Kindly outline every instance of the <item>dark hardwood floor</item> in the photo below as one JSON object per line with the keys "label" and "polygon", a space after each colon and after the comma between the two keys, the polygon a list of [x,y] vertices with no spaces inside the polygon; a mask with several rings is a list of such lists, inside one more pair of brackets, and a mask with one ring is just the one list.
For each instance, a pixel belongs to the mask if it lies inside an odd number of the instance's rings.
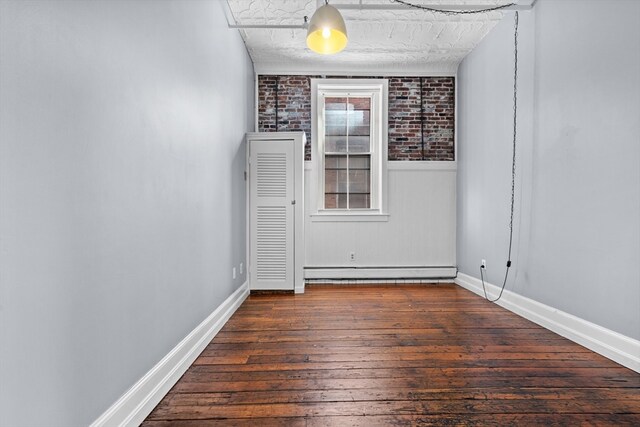
{"label": "dark hardwood floor", "polygon": [[324,286],[308,286],[305,295],[251,295],[142,425],[147,427],[233,425],[238,426],[361,426],[416,425],[640,425],[640,375],[454,285]]}

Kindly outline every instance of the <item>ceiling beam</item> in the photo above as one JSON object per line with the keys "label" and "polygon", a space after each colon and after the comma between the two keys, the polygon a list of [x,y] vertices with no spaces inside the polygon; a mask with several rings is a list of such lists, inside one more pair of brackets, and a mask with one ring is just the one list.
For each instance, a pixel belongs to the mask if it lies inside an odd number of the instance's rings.
{"label": "ceiling beam", "polygon": [[267,24],[229,24],[228,26],[229,28],[246,29],[307,29],[307,24],[293,25],[285,25],[275,24],[271,25]]}
{"label": "ceiling beam", "polygon": [[[357,4],[352,4],[330,3],[334,8],[345,10],[412,10],[416,8],[400,3],[365,3],[361,1]],[[494,6],[483,4],[427,4],[415,3],[417,4],[445,11],[458,11],[467,10],[472,11],[486,9]],[[531,10],[536,0],[527,0],[527,2],[522,2],[504,8],[499,10],[506,11],[522,11]]]}
{"label": "ceiling beam", "polygon": [[[224,1],[225,9],[225,13],[229,28],[242,29],[308,29],[308,22],[296,25],[266,24],[240,24],[236,22],[228,2],[229,0]],[[350,4],[330,3],[333,7],[344,10],[415,10],[415,8],[399,3],[365,3],[361,0],[357,3]],[[470,4],[436,4],[428,6],[446,11],[481,10],[492,6],[489,5]],[[533,8],[537,0],[527,0],[502,9],[500,11],[527,11]],[[324,4],[324,0],[318,0],[318,3]]]}

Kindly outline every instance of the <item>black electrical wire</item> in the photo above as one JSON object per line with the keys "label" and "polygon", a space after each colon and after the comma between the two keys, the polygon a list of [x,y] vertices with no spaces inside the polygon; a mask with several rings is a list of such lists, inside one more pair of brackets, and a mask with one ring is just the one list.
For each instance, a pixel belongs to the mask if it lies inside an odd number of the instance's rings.
{"label": "black electrical wire", "polygon": [[401,0],[393,0],[394,2],[408,6],[414,8],[432,12],[437,13],[448,15],[461,15],[483,13],[501,10],[516,5],[515,3],[510,3],[493,7],[483,9],[467,10],[445,10],[423,5],[414,4],[407,1]]}
{"label": "black electrical wire", "polygon": [[276,132],[279,131],[278,109],[279,109],[278,103],[279,95],[278,91],[279,89],[279,76],[276,76],[275,89],[275,126]]}
{"label": "black electrical wire", "polygon": [[513,236],[513,223],[514,211],[515,189],[516,163],[517,120],[517,89],[518,67],[518,32],[519,16],[516,10],[514,21],[514,62],[513,107],[513,133],[512,156],[511,192],[510,214],[509,235],[508,259],[503,283],[499,294],[497,298],[492,300],[488,298],[485,286],[483,271],[485,267],[483,264],[480,268],[480,272],[484,295],[487,300],[491,302],[497,302],[501,297],[505,288],[511,264],[511,259]]}
{"label": "black electrical wire", "polygon": [[[491,300],[488,297],[484,280],[484,265],[480,265],[480,272],[483,290],[485,298],[491,302],[496,302],[502,297],[507,281],[510,268],[512,263],[511,260],[513,237],[513,226],[515,191],[516,157],[517,127],[517,89],[518,67],[518,35],[519,15],[516,10],[514,22],[514,62],[513,107],[513,126],[512,159],[511,194],[510,212],[509,233],[508,259],[504,278],[499,295],[496,299]],[[517,5],[514,3],[510,3],[484,9],[453,11],[455,10],[444,10],[422,5],[413,4],[407,1],[401,0],[393,0],[394,2],[418,9],[446,15],[462,15],[483,13],[497,11]]]}
{"label": "black electrical wire", "polygon": [[424,118],[425,114],[424,110],[423,93],[423,77],[420,77],[420,120],[421,130],[420,134],[421,138],[421,160],[425,161],[424,133]]}

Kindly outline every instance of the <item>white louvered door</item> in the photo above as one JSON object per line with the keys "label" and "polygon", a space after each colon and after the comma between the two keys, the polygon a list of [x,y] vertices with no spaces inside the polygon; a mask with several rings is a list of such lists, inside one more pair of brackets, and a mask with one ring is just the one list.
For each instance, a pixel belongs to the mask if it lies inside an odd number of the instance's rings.
{"label": "white louvered door", "polygon": [[279,290],[294,290],[294,163],[294,146],[291,140],[252,140],[249,147],[250,153],[250,245],[251,258],[250,279],[252,289]]}

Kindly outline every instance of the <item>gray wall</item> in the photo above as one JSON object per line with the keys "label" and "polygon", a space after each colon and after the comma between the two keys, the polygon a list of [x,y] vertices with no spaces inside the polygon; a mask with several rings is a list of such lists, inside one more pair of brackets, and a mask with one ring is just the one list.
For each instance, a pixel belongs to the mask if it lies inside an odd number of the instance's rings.
{"label": "gray wall", "polygon": [[0,2],[0,424],[4,426],[81,426],[93,421],[246,280],[243,275],[232,281],[231,268],[245,261],[244,151],[242,144],[244,132],[253,129],[253,67],[238,32],[228,29],[220,2],[191,0],[69,1],[4,1]]}
{"label": "gray wall", "polygon": [[[640,2],[633,0],[599,1],[539,0],[533,12],[521,13],[520,50],[518,172],[513,261],[515,268],[507,289],[631,337],[640,339],[640,28]],[[479,278],[480,259],[487,259],[489,283],[501,285],[507,254],[510,175],[512,95],[513,13],[508,15],[461,64],[458,76],[459,91],[458,259],[460,272]]]}

